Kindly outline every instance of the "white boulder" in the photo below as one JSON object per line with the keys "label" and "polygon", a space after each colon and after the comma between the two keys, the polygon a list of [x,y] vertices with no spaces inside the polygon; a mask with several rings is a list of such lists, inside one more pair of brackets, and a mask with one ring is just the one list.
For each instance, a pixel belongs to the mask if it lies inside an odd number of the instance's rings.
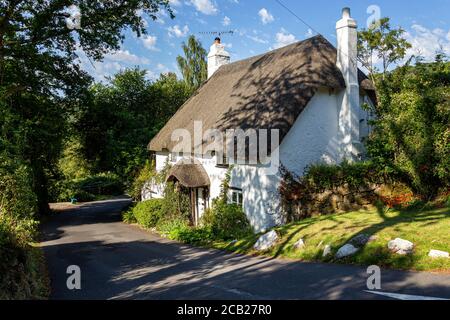
{"label": "white boulder", "polygon": [[266,250],[270,248],[275,244],[278,239],[278,237],[277,233],[273,230],[272,230],[259,237],[257,241],[254,246],[254,250],[262,251]]}
{"label": "white boulder", "polygon": [[328,256],[331,252],[331,246],[329,245],[325,245],[323,252],[323,257],[324,257]]}
{"label": "white boulder", "polygon": [[388,242],[388,249],[395,253],[403,255],[412,253],[414,245],[412,242],[399,238],[395,239]]}
{"label": "white boulder", "polygon": [[296,249],[300,249],[305,247],[305,243],[304,243],[303,239],[300,239],[292,246]]}
{"label": "white boulder", "polygon": [[352,255],[358,251],[359,249],[355,247],[351,244],[346,244],[340,248],[336,254],[336,258],[339,259],[348,256]]}
{"label": "white boulder", "polygon": [[449,258],[449,252],[442,251],[438,250],[430,250],[428,256],[434,258]]}

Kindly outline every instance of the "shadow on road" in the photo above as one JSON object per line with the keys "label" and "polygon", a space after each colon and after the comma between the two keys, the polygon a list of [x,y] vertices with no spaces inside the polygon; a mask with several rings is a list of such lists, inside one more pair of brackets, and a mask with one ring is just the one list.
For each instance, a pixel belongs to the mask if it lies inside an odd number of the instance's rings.
{"label": "shadow on road", "polygon": [[[42,245],[47,257],[52,284],[52,299],[59,299],[379,299],[383,297],[365,293],[367,276],[365,268],[347,265],[338,265],[301,262],[259,257],[252,257],[193,247],[171,241],[120,222],[119,207],[126,203],[106,203],[101,204],[97,203],[61,214],[54,215],[44,228],[45,240]],[[450,298],[450,277],[446,276],[388,270],[382,272],[382,290],[407,294]],[[66,288],[67,277],[66,270],[69,265],[78,265],[81,269],[82,290],[71,291]]]}

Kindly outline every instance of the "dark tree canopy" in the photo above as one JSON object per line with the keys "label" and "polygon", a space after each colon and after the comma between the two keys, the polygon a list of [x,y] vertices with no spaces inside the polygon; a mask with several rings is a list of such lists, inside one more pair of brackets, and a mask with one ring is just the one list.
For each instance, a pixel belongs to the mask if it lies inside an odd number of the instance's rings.
{"label": "dark tree canopy", "polygon": [[[55,176],[56,163],[60,155],[63,141],[66,135],[66,121],[77,108],[80,98],[84,95],[92,79],[81,68],[76,58],[76,50],[80,47],[92,60],[101,60],[104,54],[119,48],[124,37],[124,31],[131,28],[138,36],[146,32],[143,15],[156,19],[158,11],[166,9],[173,18],[168,0],[52,0],[0,0],[0,97],[2,108],[0,115],[2,146],[14,136],[18,141],[10,145],[9,155],[32,169],[32,182],[34,190],[38,197],[40,213],[47,211],[49,181]],[[81,13],[80,29],[69,28],[66,21],[70,5],[76,5]],[[14,132],[22,133],[17,136]]]}

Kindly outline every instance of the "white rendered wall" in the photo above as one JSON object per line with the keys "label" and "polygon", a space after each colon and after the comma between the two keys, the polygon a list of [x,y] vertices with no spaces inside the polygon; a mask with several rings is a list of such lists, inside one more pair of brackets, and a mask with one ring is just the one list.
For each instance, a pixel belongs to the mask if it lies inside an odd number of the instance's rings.
{"label": "white rendered wall", "polygon": [[[343,157],[339,135],[339,116],[341,105],[340,99],[342,92],[337,93],[326,89],[320,89],[310,101],[284,139],[279,148],[280,162],[290,171],[301,176],[308,165],[316,163],[326,163],[330,164],[339,163]],[[235,165],[231,173],[230,187],[242,189],[244,210],[251,224],[256,232],[261,232],[273,226],[278,225],[284,222],[282,217],[278,189],[281,179],[279,175],[266,175],[263,167],[256,165]],[[195,159],[201,162],[210,178],[210,205],[212,200],[220,195],[220,188],[228,169],[216,167],[216,158],[204,158],[196,156]],[[163,169],[168,158],[168,153],[156,153],[156,169],[159,171]],[[362,117],[368,113],[360,108],[357,113]],[[174,164],[182,158],[177,156],[170,164]],[[361,96],[361,103],[366,100]],[[163,193],[158,193],[159,198]]]}

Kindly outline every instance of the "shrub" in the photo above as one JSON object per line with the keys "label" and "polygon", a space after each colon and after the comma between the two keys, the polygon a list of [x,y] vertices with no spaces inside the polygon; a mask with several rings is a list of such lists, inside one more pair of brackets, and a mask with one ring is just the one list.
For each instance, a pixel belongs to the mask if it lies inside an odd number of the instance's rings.
{"label": "shrub", "polygon": [[171,234],[174,238],[172,239],[186,243],[191,244],[200,244],[207,243],[215,239],[215,237],[210,227],[202,227],[200,228],[182,228],[174,230]]}
{"label": "shrub", "polygon": [[124,191],[124,185],[117,175],[109,173],[103,173],[96,175],[90,176],[80,179],[76,179],[60,183],[58,201],[68,201],[72,198],[76,198],[78,201],[85,202],[95,200],[96,196],[105,195],[121,195]]}
{"label": "shrub", "polygon": [[207,228],[210,228],[212,235],[216,238],[225,240],[242,238],[252,233],[252,229],[248,220],[241,206],[239,205],[226,203],[223,199],[218,199],[213,202],[212,207],[206,210],[202,218],[202,225]]}
{"label": "shrub", "polygon": [[33,192],[31,174],[28,167],[13,160],[4,157],[0,153],[0,299],[26,299],[43,298],[48,294],[46,281],[44,273],[44,262],[40,250],[32,247],[29,243],[35,239],[38,223],[35,219],[36,205],[36,197]]}
{"label": "shrub", "polygon": [[133,208],[134,210],[134,207],[127,210],[122,213],[122,220],[126,223],[130,224],[135,223],[137,223],[137,221],[134,215]]}
{"label": "shrub", "polygon": [[144,186],[148,181],[150,181],[155,178],[156,174],[155,170],[154,169],[154,163],[147,161],[140,171],[139,172],[137,176],[134,180],[130,189],[130,195],[133,199],[138,201],[142,200],[141,197],[141,193]]}
{"label": "shrub", "polygon": [[183,220],[188,220],[190,216],[191,210],[190,200],[189,193],[187,189],[179,185],[175,186],[176,185],[170,182],[166,184],[164,192],[164,196],[161,209],[162,215],[165,219],[172,219],[179,218]]}
{"label": "shrub", "polygon": [[342,210],[357,209],[362,204],[373,203],[376,198],[374,187],[391,181],[391,177],[386,172],[378,170],[377,166],[371,161],[363,161],[354,163],[344,162],[338,165],[318,164],[309,166],[301,177],[292,174],[282,167],[281,172],[283,176],[279,189],[283,209],[286,215],[287,221],[290,222],[309,217],[314,213],[332,213],[338,210]]}
{"label": "shrub", "polygon": [[138,224],[146,228],[151,228],[155,227],[161,218],[162,214],[161,207],[162,207],[163,199],[151,199],[146,201],[138,203],[133,209],[132,207],[132,213]]}
{"label": "shrub", "polygon": [[179,218],[167,219],[161,219],[156,226],[157,230],[162,234],[169,237],[171,239],[176,240],[181,232],[184,231],[189,230],[189,221],[186,219],[181,218],[177,217]]}

